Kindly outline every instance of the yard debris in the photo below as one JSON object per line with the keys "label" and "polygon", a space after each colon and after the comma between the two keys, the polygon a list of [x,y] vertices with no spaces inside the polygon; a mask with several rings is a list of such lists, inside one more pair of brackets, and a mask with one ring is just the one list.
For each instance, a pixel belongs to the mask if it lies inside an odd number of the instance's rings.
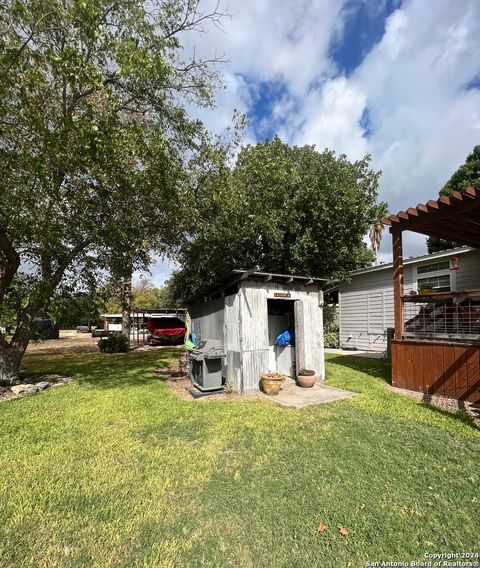
{"label": "yard debris", "polygon": [[325,532],[327,530],[327,526],[325,524],[321,523],[320,523],[317,529],[317,532]]}
{"label": "yard debris", "polygon": [[348,534],[348,530],[343,527],[339,527],[339,531],[340,535],[344,536],[345,538]]}

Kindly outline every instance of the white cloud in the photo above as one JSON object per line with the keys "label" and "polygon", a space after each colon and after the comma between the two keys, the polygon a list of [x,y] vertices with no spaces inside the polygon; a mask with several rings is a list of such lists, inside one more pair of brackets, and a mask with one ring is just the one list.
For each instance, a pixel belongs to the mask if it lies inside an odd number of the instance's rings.
{"label": "white cloud", "polygon": [[321,150],[325,148],[335,149],[339,153],[345,153],[352,159],[358,159],[364,156],[367,151],[367,142],[363,135],[363,130],[359,124],[366,105],[366,96],[344,77],[339,77],[326,82],[321,90],[312,89],[305,99],[296,117],[287,123],[284,130],[286,138],[299,145],[308,144],[314,144]]}
{"label": "white cloud", "polygon": [[[288,115],[282,132],[291,143],[314,143],[321,149],[327,146],[354,159],[368,152],[372,154],[372,166],[382,170],[380,198],[388,202],[393,213],[436,196],[439,190],[476,144],[480,143],[480,90],[466,90],[466,86],[480,71],[480,37],[477,30],[480,19],[480,3],[475,0],[436,0],[435,7],[421,0],[410,0],[387,19],[383,39],[371,50],[362,63],[350,77],[334,77],[312,87],[304,98],[289,101],[290,108],[295,110]],[[405,237],[406,256],[426,252],[424,236],[411,234]],[[366,108],[370,122],[368,136],[359,123]],[[390,237],[386,235],[383,241],[382,256],[389,257]]]}
{"label": "white cloud", "polygon": [[[342,36],[346,17],[351,15],[352,4],[345,1],[234,0],[225,7],[233,17],[224,21],[224,31],[209,26],[205,35],[188,37],[187,48],[196,47],[199,54],[207,57],[224,52],[230,62],[219,67],[227,86],[218,94],[216,111],[200,113],[208,126],[217,131],[228,126],[234,108],[246,113],[250,110],[259,86],[272,81],[282,87],[282,99],[274,102],[270,115],[263,118],[265,124],[276,127],[283,139],[291,143],[316,144],[319,149],[329,147],[354,159],[371,152],[374,167],[383,171],[380,197],[388,202],[393,213],[433,197],[476,144],[480,143],[480,90],[466,90],[466,84],[480,74],[480,35],[478,31],[480,4],[479,0],[436,0],[432,3],[424,0],[407,0],[386,20],[383,38],[374,46],[351,76],[340,76],[330,53],[332,41]],[[425,237],[410,233],[405,240],[405,256],[425,252]],[[390,239],[388,233],[383,238],[382,257],[388,259]],[[367,133],[360,123],[364,110],[368,108],[369,126]],[[364,6],[375,11],[380,3],[365,1]]]}
{"label": "white cloud", "polygon": [[[392,212],[407,208],[436,196],[439,190],[480,139],[480,90],[466,90],[465,85],[480,72],[480,38],[476,30],[480,15],[480,4],[474,0],[455,1],[437,0],[434,8],[419,0],[412,0],[394,13],[387,22],[385,34],[382,40],[368,55],[352,79],[366,96],[372,132],[367,146],[373,157],[373,165],[382,170],[381,197],[389,202]],[[416,235],[407,237],[407,255],[424,252],[425,237]]]}
{"label": "white cloud", "polygon": [[[225,1],[220,8],[225,10],[231,15],[222,19],[222,30],[211,24],[205,24],[205,34],[185,34],[185,49],[188,54],[194,47],[198,57],[209,58],[224,54],[228,62],[217,66],[226,84],[226,89],[217,93],[217,108],[213,111],[203,111],[199,114],[208,126],[217,130],[224,128],[235,108],[246,114],[250,108],[251,98],[259,84],[267,82],[277,82],[283,85],[291,96],[297,99],[305,97],[314,83],[318,83],[335,73],[335,64],[329,56],[329,49],[332,37],[340,33],[343,26],[342,8],[346,0],[331,1],[327,0],[295,0],[254,0],[248,1],[236,0],[228,5]],[[215,0],[207,0],[201,3],[204,12],[215,6]],[[245,83],[244,76],[249,78],[249,86]]]}

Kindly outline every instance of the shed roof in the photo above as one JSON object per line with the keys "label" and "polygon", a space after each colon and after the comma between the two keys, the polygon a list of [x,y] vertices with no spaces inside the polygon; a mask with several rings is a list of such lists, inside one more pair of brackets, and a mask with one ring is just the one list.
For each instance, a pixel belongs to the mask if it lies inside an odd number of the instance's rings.
{"label": "shed roof", "polygon": [[330,279],[313,277],[298,275],[271,273],[258,271],[255,267],[255,269],[245,270],[238,269],[231,272],[220,282],[216,283],[207,289],[198,292],[190,301],[198,300],[214,296],[224,290],[242,281],[252,279],[267,282],[277,282],[282,284],[301,283],[307,286],[313,284],[323,284],[334,281]]}
{"label": "shed roof", "polygon": [[397,230],[407,230],[452,241],[459,244],[480,248],[480,187],[469,186],[462,192],[454,192],[447,196],[442,195],[436,200],[430,200],[425,204],[421,204],[385,218],[380,222],[391,227],[390,231]]}
{"label": "shed roof", "polygon": [[244,280],[249,278],[258,279],[262,279],[266,281],[276,281],[284,283],[288,283],[297,282],[309,284],[316,283],[322,283],[331,281],[331,279],[313,277],[296,275],[261,272],[254,270],[234,270],[232,273],[239,276],[238,280]]}

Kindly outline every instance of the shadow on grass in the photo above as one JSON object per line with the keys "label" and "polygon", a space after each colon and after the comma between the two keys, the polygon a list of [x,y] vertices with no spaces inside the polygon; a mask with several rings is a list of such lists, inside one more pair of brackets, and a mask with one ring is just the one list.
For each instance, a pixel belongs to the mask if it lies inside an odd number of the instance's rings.
{"label": "shadow on grass", "polygon": [[118,388],[124,386],[144,386],[158,380],[158,378],[154,373],[154,368],[166,368],[177,361],[181,351],[173,349],[171,350],[151,351],[133,351],[121,354],[109,354],[89,353],[66,357],[58,356],[48,357],[32,355],[28,358],[26,366],[22,373],[24,376],[42,373],[56,373],[75,377],[77,384],[100,389]]}
{"label": "shadow on grass", "polygon": [[385,361],[350,355],[327,356],[327,362],[331,365],[336,365],[349,368],[369,375],[373,377],[381,379],[390,385],[391,381],[391,367],[389,363]]}
{"label": "shadow on grass", "polygon": [[423,400],[425,401],[420,402],[420,406],[426,408],[431,411],[442,416],[458,420],[468,426],[470,426],[475,429],[480,430],[480,422],[477,421],[463,409],[461,407],[456,410],[450,410],[444,409],[431,403],[427,400]]}

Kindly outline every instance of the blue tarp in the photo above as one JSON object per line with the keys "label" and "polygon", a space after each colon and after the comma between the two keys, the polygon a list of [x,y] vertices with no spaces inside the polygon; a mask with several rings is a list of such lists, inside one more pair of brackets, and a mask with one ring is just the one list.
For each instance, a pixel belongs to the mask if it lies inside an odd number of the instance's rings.
{"label": "blue tarp", "polygon": [[295,334],[293,329],[289,329],[282,331],[277,337],[274,343],[278,346],[283,346],[281,347],[292,345],[296,344],[295,343]]}

